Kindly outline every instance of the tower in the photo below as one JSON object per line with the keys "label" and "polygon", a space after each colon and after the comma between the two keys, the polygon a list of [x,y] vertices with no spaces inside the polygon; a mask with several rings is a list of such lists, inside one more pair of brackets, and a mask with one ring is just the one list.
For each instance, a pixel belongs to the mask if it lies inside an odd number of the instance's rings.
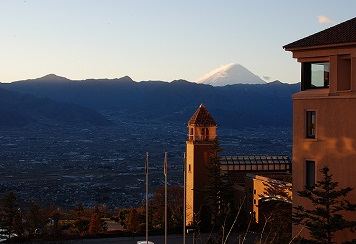
{"label": "tower", "polygon": [[201,104],[188,122],[188,138],[186,142],[186,215],[186,222],[188,226],[194,223],[194,215],[198,213],[201,206],[204,200],[204,195],[202,191],[204,188],[208,179],[207,178],[206,166],[208,166],[209,160],[209,155],[211,148],[211,146],[216,139],[216,130],[217,124],[203,104]]}

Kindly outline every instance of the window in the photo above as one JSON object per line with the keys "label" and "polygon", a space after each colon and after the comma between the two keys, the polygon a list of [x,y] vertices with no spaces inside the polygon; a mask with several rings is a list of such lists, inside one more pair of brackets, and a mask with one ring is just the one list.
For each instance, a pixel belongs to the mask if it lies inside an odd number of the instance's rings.
{"label": "window", "polygon": [[302,63],[302,90],[320,88],[327,88],[329,87],[329,83],[330,63],[328,62],[320,62],[318,63]]}
{"label": "window", "polygon": [[351,90],[351,58],[347,56],[340,55],[338,56],[337,81],[337,91],[344,91]]}
{"label": "window", "polygon": [[194,138],[194,130],[195,129],[191,128],[189,130],[189,140],[191,140],[191,142]]}
{"label": "window", "polygon": [[209,140],[209,129],[207,128],[202,128],[201,134],[202,136],[202,140]]}
{"label": "window", "polygon": [[315,183],[315,161],[311,161],[307,160],[306,163],[306,185],[312,187],[314,187]]}
{"label": "window", "polygon": [[306,111],[306,138],[316,138],[316,112],[314,111]]}

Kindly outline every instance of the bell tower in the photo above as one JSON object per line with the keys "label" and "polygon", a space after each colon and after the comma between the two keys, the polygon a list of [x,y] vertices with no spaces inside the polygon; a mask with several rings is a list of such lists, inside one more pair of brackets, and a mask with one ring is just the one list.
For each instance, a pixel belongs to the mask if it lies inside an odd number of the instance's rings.
{"label": "bell tower", "polygon": [[216,139],[216,132],[217,124],[203,104],[201,104],[188,122],[188,138],[186,142],[186,222],[188,226],[194,223],[194,217],[199,211],[201,206],[204,202],[204,195],[203,191],[208,179],[206,169],[209,163],[209,157],[211,146]]}

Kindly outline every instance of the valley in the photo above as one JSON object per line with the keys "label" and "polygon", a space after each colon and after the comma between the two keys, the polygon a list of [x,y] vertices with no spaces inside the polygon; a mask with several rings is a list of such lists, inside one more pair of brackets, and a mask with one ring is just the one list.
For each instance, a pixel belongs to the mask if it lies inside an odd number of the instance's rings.
{"label": "valley", "polygon": [[[168,178],[169,184],[183,184],[182,170],[186,136],[186,124],[177,122],[165,122],[132,120],[115,118],[116,125],[102,127],[98,126],[73,126],[68,125],[48,126],[30,125],[18,128],[0,127],[0,193],[4,194],[13,190],[19,198],[20,202],[38,201],[42,204],[52,204],[59,207],[72,208],[80,202],[89,207],[104,205],[111,209],[140,205],[145,197],[145,174],[144,165],[146,152],[149,152],[149,186],[151,195],[158,186],[164,186],[163,164],[164,152],[168,152]],[[218,130],[220,145],[224,150],[220,155],[291,155],[292,139],[292,131],[290,127],[266,127],[235,129],[221,127]]]}

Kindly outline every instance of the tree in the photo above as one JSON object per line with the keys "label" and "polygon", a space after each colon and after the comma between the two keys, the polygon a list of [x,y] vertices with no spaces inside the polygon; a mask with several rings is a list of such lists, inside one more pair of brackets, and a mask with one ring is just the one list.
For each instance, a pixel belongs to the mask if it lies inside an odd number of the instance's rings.
{"label": "tree", "polygon": [[310,232],[311,243],[334,243],[333,239],[335,232],[346,229],[355,230],[356,226],[356,221],[352,220],[353,221],[346,220],[342,214],[343,213],[356,210],[356,204],[351,203],[345,198],[351,190],[352,192],[352,188],[348,187],[337,190],[338,184],[340,183],[332,181],[332,174],[329,173],[329,168],[326,166],[319,171],[322,173],[322,178],[316,183],[314,187],[310,186],[306,186],[302,191],[298,191],[298,196],[305,198],[310,200],[314,207],[313,209],[307,209],[302,206],[294,207],[295,211],[293,214],[293,220],[294,224],[300,224],[306,227]]}
{"label": "tree", "polygon": [[138,232],[140,223],[140,219],[139,214],[136,208],[132,208],[130,211],[130,213],[128,223],[129,230],[131,230],[133,232]]}
{"label": "tree", "polygon": [[15,194],[12,192],[8,192],[1,201],[0,216],[1,224],[0,226],[4,229],[5,229],[9,239],[11,238],[11,234],[16,232],[22,224],[22,220],[20,216],[20,210],[18,206]]}
{"label": "tree", "polygon": [[[181,227],[183,222],[183,204],[184,192],[182,186],[173,185],[168,187],[167,192],[168,196],[167,201],[168,228]],[[165,191],[164,187],[158,187],[154,194],[150,200],[149,205],[151,207],[152,221],[152,225],[161,227],[164,226],[164,215]]]}
{"label": "tree", "polygon": [[96,212],[94,212],[91,217],[89,227],[89,234],[93,234],[94,235],[102,232],[101,220],[99,214]]}
{"label": "tree", "polygon": [[[265,224],[264,222],[263,232],[266,232],[265,243],[289,243],[292,237],[292,210],[291,187],[291,177],[286,177],[284,181],[280,181],[272,180],[274,181],[262,182],[265,187],[263,194],[259,195],[262,199],[266,196],[269,197],[267,201],[259,200],[259,207],[261,214],[263,214],[265,218]],[[267,212],[265,211],[267,208]]]}
{"label": "tree", "polygon": [[40,207],[39,203],[35,202],[31,202],[30,207],[27,214],[27,226],[29,234],[31,235],[35,234],[40,230],[48,223],[49,215]]}
{"label": "tree", "polygon": [[72,231],[81,235],[85,232],[89,230],[90,220],[90,218],[86,216],[86,211],[82,203],[80,201],[77,206],[74,210],[74,214],[73,214],[75,217],[74,223],[73,221]]}
{"label": "tree", "polygon": [[233,187],[231,183],[228,178],[227,174],[222,174],[218,154],[222,150],[219,145],[218,140],[215,140],[211,147],[209,161],[209,165],[207,168],[208,177],[209,179],[205,188],[206,197],[205,199],[207,207],[211,215],[211,223],[217,228],[218,236],[217,240],[222,237],[224,233],[224,229],[227,229],[229,224],[229,220],[232,220],[232,213],[233,191]]}

